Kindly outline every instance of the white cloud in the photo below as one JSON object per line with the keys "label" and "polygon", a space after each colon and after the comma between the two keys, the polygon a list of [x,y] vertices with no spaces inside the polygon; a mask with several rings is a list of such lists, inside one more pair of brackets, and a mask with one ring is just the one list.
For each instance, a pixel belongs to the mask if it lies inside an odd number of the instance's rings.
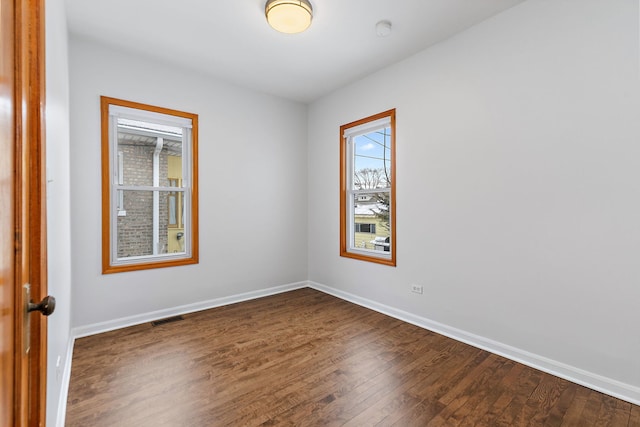
{"label": "white cloud", "polygon": [[363,151],[367,151],[372,149],[375,148],[374,144],[370,142],[360,147]]}

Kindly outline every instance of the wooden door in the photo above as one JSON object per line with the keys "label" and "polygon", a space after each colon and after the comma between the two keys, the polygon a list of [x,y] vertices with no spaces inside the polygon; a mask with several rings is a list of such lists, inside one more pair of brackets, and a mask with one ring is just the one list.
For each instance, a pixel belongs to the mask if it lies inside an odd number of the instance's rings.
{"label": "wooden door", "polygon": [[[2,205],[0,212],[0,371],[0,426],[45,426],[46,358],[46,318],[37,312],[27,313],[27,305],[31,300],[40,301],[46,294],[46,250],[44,158],[44,0],[0,0],[0,201]],[[29,284],[30,296],[26,293]]]}
{"label": "wooden door", "polygon": [[14,242],[13,237],[15,226],[14,177],[13,168],[15,156],[14,151],[15,131],[14,106],[14,75],[13,2],[6,0],[0,0],[0,104],[6,107],[0,108],[0,234],[1,238],[0,243],[0,364],[0,426],[11,426],[13,418],[13,396],[14,375],[13,362],[15,314],[14,309],[14,287],[15,279]]}

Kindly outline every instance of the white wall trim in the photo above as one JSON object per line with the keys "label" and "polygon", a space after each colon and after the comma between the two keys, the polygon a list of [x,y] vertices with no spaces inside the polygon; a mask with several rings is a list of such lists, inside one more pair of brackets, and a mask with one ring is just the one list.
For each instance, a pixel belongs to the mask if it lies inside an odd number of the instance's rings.
{"label": "white wall trim", "polygon": [[254,299],[277,294],[297,289],[308,287],[308,282],[304,281],[238,294],[199,302],[140,314],[132,316],[72,328],[71,335],[74,339],[84,337],[127,327],[182,314],[185,314]]}
{"label": "white wall trim", "polygon": [[68,342],[63,372],[61,380],[59,397],[56,423],[56,427],[64,427],[66,416],[66,408],[70,381],[71,369],[75,339],[71,333],[71,335]]}
{"label": "white wall trim", "polygon": [[398,309],[318,283],[310,281],[309,287],[392,317],[470,345],[490,352],[539,370],[640,406],[640,388],[629,384],[593,373],[514,347],[477,335]]}

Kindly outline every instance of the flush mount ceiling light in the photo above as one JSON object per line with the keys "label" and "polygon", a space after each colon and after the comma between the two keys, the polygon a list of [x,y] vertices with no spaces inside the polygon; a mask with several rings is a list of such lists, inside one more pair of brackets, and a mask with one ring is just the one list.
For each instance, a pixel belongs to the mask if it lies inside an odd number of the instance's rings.
{"label": "flush mount ceiling light", "polygon": [[311,23],[313,12],[312,6],[308,0],[267,0],[265,7],[265,13],[267,20],[271,27],[280,32],[293,34],[301,32],[307,29]]}

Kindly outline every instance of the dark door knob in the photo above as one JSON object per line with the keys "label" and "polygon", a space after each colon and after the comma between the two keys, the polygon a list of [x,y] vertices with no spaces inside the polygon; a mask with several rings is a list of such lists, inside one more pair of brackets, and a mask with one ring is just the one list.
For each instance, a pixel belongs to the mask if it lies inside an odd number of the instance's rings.
{"label": "dark door knob", "polygon": [[36,304],[29,302],[27,309],[28,312],[36,311],[40,311],[44,316],[48,316],[54,312],[55,308],[56,301],[53,296],[45,296],[40,303]]}

